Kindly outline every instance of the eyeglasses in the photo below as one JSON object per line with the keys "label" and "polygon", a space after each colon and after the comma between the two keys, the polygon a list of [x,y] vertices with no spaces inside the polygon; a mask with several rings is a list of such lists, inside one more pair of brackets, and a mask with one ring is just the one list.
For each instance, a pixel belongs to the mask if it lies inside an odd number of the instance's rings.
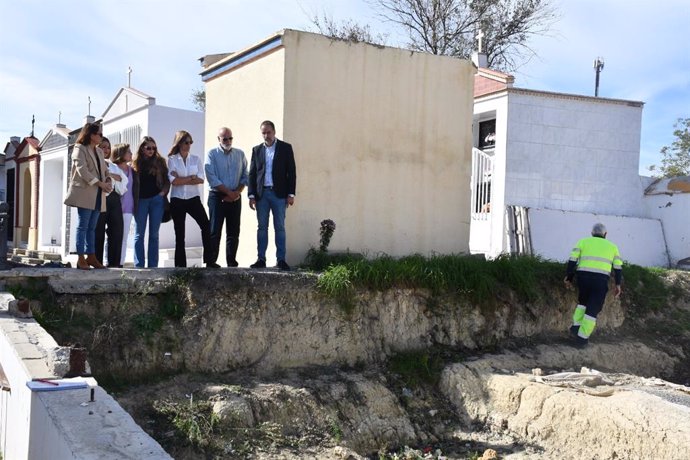
{"label": "eyeglasses", "polygon": [[231,137],[218,137],[223,141],[232,141],[233,139],[232,135]]}
{"label": "eyeglasses", "polygon": [[144,150],[151,151],[156,151],[157,149],[157,147],[155,146],[148,146],[144,147]]}
{"label": "eyeglasses", "polygon": [[193,144],[193,141],[191,140],[187,140],[189,141],[184,141],[183,144],[189,145]]}

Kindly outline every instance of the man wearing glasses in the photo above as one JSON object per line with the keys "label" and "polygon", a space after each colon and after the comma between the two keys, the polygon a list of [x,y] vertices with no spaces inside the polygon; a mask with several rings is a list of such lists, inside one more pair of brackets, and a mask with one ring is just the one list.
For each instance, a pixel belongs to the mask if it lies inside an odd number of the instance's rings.
{"label": "man wearing glasses", "polygon": [[264,143],[253,147],[249,175],[249,206],[257,211],[258,225],[257,237],[258,259],[250,268],[266,268],[266,251],[268,243],[268,225],[270,212],[273,216],[277,262],[277,268],[284,270],[291,270],[285,259],[286,251],[286,235],[284,222],[287,208],[294,204],[296,184],[296,169],[293,150],[291,145],[275,138],[275,126],[273,122],[267,120],[261,123],[260,128]]}
{"label": "man wearing glasses", "polygon": [[230,128],[224,127],[219,130],[218,139],[219,145],[207,153],[205,165],[205,173],[209,186],[208,204],[210,221],[210,253],[207,259],[207,267],[218,268],[217,260],[224,220],[227,224],[226,229],[226,261],[228,267],[237,267],[236,255],[239,243],[241,207],[240,194],[248,183],[247,166],[247,161],[243,151],[232,147],[233,136]]}

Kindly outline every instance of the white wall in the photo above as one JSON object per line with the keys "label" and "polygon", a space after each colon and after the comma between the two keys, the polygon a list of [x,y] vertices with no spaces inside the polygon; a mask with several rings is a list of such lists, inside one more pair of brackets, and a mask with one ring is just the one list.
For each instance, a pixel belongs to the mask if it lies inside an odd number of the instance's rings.
{"label": "white wall", "polygon": [[[205,159],[204,142],[204,113],[155,105],[149,108],[149,119],[147,135],[152,136],[156,141],[161,156],[167,161],[169,152],[176,132],[180,130],[188,131],[191,135],[194,142],[190,153],[199,157],[203,163]],[[201,234],[199,227],[191,217],[187,216],[185,230],[185,236],[186,248],[202,247]],[[159,236],[160,249],[175,248],[175,238],[173,222],[169,222],[162,224]],[[205,195],[203,194],[204,186],[198,186],[202,196],[202,201],[206,207]],[[187,264],[192,265],[190,259]]]}
{"label": "white wall", "polygon": [[547,259],[562,261],[567,260],[571,250],[579,239],[590,236],[592,226],[599,221],[606,226],[608,231],[607,238],[617,245],[624,261],[643,266],[667,267],[669,262],[664,240],[664,235],[660,220],[586,213],[582,213],[557,210],[532,208],[528,211],[532,245],[535,253]]}
{"label": "white wall", "polygon": [[648,215],[653,218],[660,219],[662,223],[665,238],[672,266],[678,263],[679,260],[690,257],[690,193],[678,193],[674,194],[667,194],[645,195],[643,201]]}
{"label": "white wall", "polygon": [[474,145],[477,146],[478,122],[489,118],[483,118],[482,114],[491,113],[496,115],[496,142],[493,154],[493,171],[491,185],[491,209],[489,223],[477,226],[474,222],[470,225],[476,228],[470,230],[470,252],[479,252],[473,249],[482,246],[490,248],[485,253],[490,257],[495,257],[505,251],[506,247],[504,212],[506,201],[506,152],[508,148],[507,137],[501,133],[506,133],[508,129],[508,96],[504,93],[497,96],[484,96],[474,104],[474,124],[473,128]]}
{"label": "white wall", "polygon": [[[59,251],[64,237],[62,216],[64,207],[64,197],[61,192],[64,188],[64,182],[63,172],[67,149],[63,148],[54,155],[43,156],[40,166],[41,170],[40,176],[39,217],[38,227],[39,231],[38,240],[38,250],[50,249]],[[53,238],[57,241],[54,245],[50,242]]]}
{"label": "white wall", "polygon": [[511,92],[509,96],[509,117],[507,137],[506,192],[506,204],[594,213],[634,216],[643,216],[638,173],[642,107],[621,103],[573,97],[555,96],[530,93]]}
{"label": "white wall", "polygon": [[0,310],[0,362],[12,390],[8,398],[4,391],[2,396],[6,401],[6,405],[0,408],[6,412],[0,414],[0,425],[1,431],[4,435],[3,443],[0,447],[3,459],[24,459],[28,458],[29,439],[28,435],[30,424],[31,393],[25,384],[30,378],[15,350],[16,344],[8,338],[16,329],[13,319],[9,319],[6,313]]}

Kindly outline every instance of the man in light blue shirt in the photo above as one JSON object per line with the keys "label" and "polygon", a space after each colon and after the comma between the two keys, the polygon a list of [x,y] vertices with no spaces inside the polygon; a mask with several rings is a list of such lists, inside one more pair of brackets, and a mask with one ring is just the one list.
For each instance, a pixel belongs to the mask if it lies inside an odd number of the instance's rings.
{"label": "man in light blue shirt", "polygon": [[233,136],[230,128],[224,127],[219,130],[218,139],[219,145],[207,153],[205,167],[205,173],[210,189],[208,199],[208,203],[210,222],[210,254],[207,260],[207,267],[219,267],[217,261],[221,236],[224,220],[227,224],[226,229],[226,262],[228,267],[237,267],[236,255],[239,243],[241,207],[241,193],[248,183],[247,162],[244,151],[232,147]]}

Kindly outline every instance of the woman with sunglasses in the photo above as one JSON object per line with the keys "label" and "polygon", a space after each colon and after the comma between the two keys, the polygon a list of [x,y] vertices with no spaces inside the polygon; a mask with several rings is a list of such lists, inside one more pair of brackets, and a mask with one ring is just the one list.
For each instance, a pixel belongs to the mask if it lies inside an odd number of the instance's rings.
{"label": "woman with sunglasses", "polygon": [[203,261],[207,264],[208,248],[210,237],[210,225],[208,217],[201,201],[201,194],[200,185],[204,183],[204,167],[199,157],[190,153],[193,142],[191,135],[183,130],[176,133],[168,158],[169,178],[172,184],[170,198],[170,212],[174,224],[175,238],[175,267],[187,267],[185,243],[185,229],[186,215],[189,214],[199,225],[201,232],[203,248]]}
{"label": "woman with sunglasses", "polygon": [[112,192],[112,185],[102,151],[98,146],[102,138],[102,126],[97,123],[86,123],[80,132],[74,147],[69,188],[64,204],[77,208],[78,218],[76,233],[76,249],[78,256],[77,269],[88,270],[92,267],[97,268],[105,268],[96,257],[96,244],[95,239],[96,227],[100,213],[106,211],[106,194]]}
{"label": "woman with sunglasses", "polygon": [[113,191],[106,197],[106,212],[100,214],[96,230],[96,256],[100,263],[104,263],[104,250],[106,235],[108,243],[107,258],[109,268],[121,267],[120,259],[123,229],[123,218],[121,198],[128,188],[128,179],[114,163],[114,156],[121,156],[122,152],[129,150],[129,144],[116,144],[114,152],[111,153],[111,145],[108,139],[103,137],[100,144],[108,167],[109,175],[113,182]]}
{"label": "woman with sunglasses", "polygon": [[147,258],[148,262],[147,267],[152,268],[158,266],[159,252],[159,231],[163,216],[166,199],[170,186],[167,167],[165,161],[158,152],[155,140],[149,136],[145,136],[139,146],[133,162],[134,169],[138,176],[138,181],[134,181],[137,188],[134,192],[135,202],[135,251],[134,258],[135,266],[141,268],[145,267],[145,260],[144,239],[148,221],[149,227]]}

